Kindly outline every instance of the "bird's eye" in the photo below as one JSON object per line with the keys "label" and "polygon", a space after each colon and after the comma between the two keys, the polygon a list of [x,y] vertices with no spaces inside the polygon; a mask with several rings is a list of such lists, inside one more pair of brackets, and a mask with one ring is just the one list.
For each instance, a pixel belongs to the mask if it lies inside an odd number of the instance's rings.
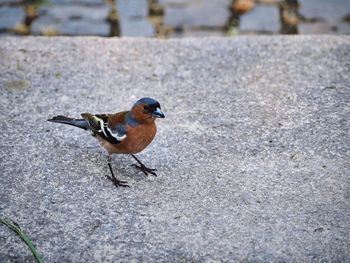
{"label": "bird's eye", "polygon": [[146,112],[151,112],[151,110],[150,106],[146,105],[145,104],[144,109]]}

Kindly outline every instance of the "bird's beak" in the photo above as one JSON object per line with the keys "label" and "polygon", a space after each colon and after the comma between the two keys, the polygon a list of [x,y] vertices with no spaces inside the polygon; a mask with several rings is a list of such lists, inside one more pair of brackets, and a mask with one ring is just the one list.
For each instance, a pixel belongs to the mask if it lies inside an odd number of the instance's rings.
{"label": "bird's beak", "polygon": [[162,111],[158,108],[154,111],[153,110],[152,116],[156,118],[165,118],[165,116]]}

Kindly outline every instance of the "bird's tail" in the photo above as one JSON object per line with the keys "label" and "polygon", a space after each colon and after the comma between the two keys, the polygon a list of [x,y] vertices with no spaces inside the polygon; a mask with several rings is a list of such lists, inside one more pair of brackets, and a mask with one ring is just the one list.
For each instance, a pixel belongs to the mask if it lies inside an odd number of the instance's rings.
{"label": "bird's tail", "polygon": [[70,118],[63,116],[56,116],[51,119],[48,119],[48,121],[57,123],[61,123],[70,125],[86,130],[88,130],[89,126],[88,122],[84,119],[76,119]]}

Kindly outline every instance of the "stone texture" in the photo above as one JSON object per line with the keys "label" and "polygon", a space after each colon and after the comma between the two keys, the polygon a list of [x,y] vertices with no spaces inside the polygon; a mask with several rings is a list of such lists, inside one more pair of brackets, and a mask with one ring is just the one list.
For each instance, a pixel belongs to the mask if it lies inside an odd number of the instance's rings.
{"label": "stone texture", "polygon": [[350,23],[344,22],[342,23],[338,23],[336,27],[337,27],[337,33],[344,34],[350,34]]}
{"label": "stone texture", "polygon": [[346,0],[336,0],[332,1],[322,0],[300,0],[300,5],[299,12],[301,16],[307,19],[312,20],[319,20],[312,23],[302,23],[298,25],[299,32],[304,32],[309,34],[332,33],[349,34],[350,30],[349,31],[350,26],[346,23],[342,21],[345,17],[350,15],[350,1]]}
{"label": "stone texture", "polygon": [[299,0],[300,7],[299,10],[300,15],[308,19],[323,19],[332,22],[340,20],[345,16],[350,14],[350,0],[331,0],[333,1],[325,0]]}
{"label": "stone texture", "polygon": [[66,4],[72,5],[70,4],[77,5],[105,5],[106,3],[106,1],[102,0],[50,0],[50,4],[51,3],[54,5],[59,4],[57,5]]}
{"label": "stone texture", "polygon": [[76,20],[67,20],[60,22],[56,22],[44,17],[35,21],[32,26],[32,34],[48,34],[52,33],[60,35],[89,35],[94,36],[92,35],[103,36],[108,36],[110,31],[110,26],[105,22],[100,22],[82,19]]}
{"label": "stone texture", "polygon": [[64,6],[45,7],[40,10],[44,14],[33,22],[31,29],[33,34],[42,34],[49,31],[65,35],[94,35],[105,36],[109,35],[110,27],[106,20],[110,8],[106,5],[97,7],[81,6],[72,5],[68,6]]}
{"label": "stone texture", "polygon": [[[257,3],[270,4],[280,4],[284,2],[285,0],[256,0]],[[286,1],[287,3],[288,1],[288,0]]]}
{"label": "stone texture", "polygon": [[155,31],[154,27],[150,21],[148,20],[149,6],[148,0],[119,0],[117,4],[120,20],[121,36],[138,37],[151,37],[155,36]]}
{"label": "stone texture", "polygon": [[216,31],[192,29],[184,29],[183,33],[182,34],[183,37],[221,37],[225,36],[225,33],[222,31],[216,30]]}
{"label": "stone texture", "polygon": [[181,6],[184,7],[182,6],[186,6],[190,3],[189,2],[188,0],[158,0],[158,3],[165,6],[179,6],[177,7]]}
{"label": "stone texture", "polygon": [[121,19],[120,23],[121,31],[121,36],[136,37],[151,37],[155,36],[155,31],[154,27],[149,20],[145,18],[146,19]]}
{"label": "stone texture", "polygon": [[[1,151],[0,216],[7,216],[18,222],[28,233],[47,262],[347,262],[350,257],[349,224],[350,220],[349,169],[350,36],[261,37],[168,40],[77,38],[3,38],[0,42],[0,73]],[[129,189],[116,189],[104,176],[109,173],[104,152],[89,134],[71,127],[50,123],[46,119],[58,114],[78,117],[81,112],[110,112],[127,109],[139,98],[150,95],[160,101],[167,118],[158,122],[158,134],[152,145],[138,156],[147,165],[158,168],[158,177],[145,177],[130,166],[134,161],[130,156],[114,156],[113,163],[116,175],[131,185]],[[31,254],[14,234],[0,226],[0,262],[31,262]]]}
{"label": "stone texture", "polygon": [[117,3],[118,10],[119,12],[119,16],[123,19],[125,16],[127,19],[134,18],[144,18],[148,16],[149,10],[148,0],[118,0]]}
{"label": "stone texture", "polygon": [[325,34],[334,33],[336,32],[336,28],[333,25],[326,21],[320,21],[318,22],[310,23],[306,23],[300,22],[298,25],[298,33],[301,34]]}
{"label": "stone texture", "polygon": [[12,5],[19,4],[24,0],[0,0],[0,5]]}
{"label": "stone texture", "polygon": [[171,26],[176,28],[183,27],[224,27],[227,23],[230,16],[229,6],[230,1],[220,0],[222,1],[190,1],[187,5],[183,7],[175,6],[166,6],[165,9],[164,24],[167,26]]}
{"label": "stone texture", "polygon": [[225,33],[223,31],[215,30],[216,31],[210,30],[192,29],[186,29],[186,28],[181,32],[174,32],[168,37],[173,38],[181,38],[186,37],[184,38],[191,37],[189,38],[208,37],[221,37],[225,36]]}
{"label": "stone texture", "polygon": [[0,29],[9,29],[13,28],[18,24],[24,21],[25,15],[23,8],[19,7],[0,7]]}
{"label": "stone texture", "polygon": [[70,21],[66,21],[59,26],[59,32],[65,35],[72,35],[72,36],[76,35],[107,36],[109,35],[110,30],[110,26],[106,23],[103,22],[99,23],[93,21],[85,20],[72,20]]}
{"label": "stone texture", "polygon": [[107,5],[102,5],[98,7],[94,6],[94,7],[87,6],[73,5],[57,5],[55,6],[43,7],[40,12],[44,13],[45,15],[49,17],[53,20],[60,21],[72,19],[74,20],[78,20],[83,18],[91,20],[99,20],[101,21],[106,19],[111,8]]}
{"label": "stone texture", "polygon": [[239,30],[243,32],[263,32],[278,33],[281,27],[279,12],[278,8],[275,6],[263,5],[257,4],[252,11],[242,15],[240,18]]}

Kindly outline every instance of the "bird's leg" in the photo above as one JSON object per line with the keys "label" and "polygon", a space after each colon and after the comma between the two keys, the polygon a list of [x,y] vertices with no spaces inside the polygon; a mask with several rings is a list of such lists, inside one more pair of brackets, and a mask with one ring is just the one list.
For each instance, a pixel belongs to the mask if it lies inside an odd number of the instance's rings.
{"label": "bird's leg", "polygon": [[121,181],[117,179],[114,175],[113,170],[111,164],[111,156],[109,155],[107,160],[108,164],[111,174],[111,176],[106,175],[106,176],[116,187],[120,186],[125,187],[130,187],[128,186],[126,181]]}
{"label": "bird's leg", "polygon": [[152,169],[147,167],[137,158],[136,157],[135,155],[131,154],[131,156],[140,164],[138,165],[134,164],[133,166],[140,170],[147,176],[149,174],[153,174],[151,175],[157,176],[156,172],[155,174],[156,169]]}

